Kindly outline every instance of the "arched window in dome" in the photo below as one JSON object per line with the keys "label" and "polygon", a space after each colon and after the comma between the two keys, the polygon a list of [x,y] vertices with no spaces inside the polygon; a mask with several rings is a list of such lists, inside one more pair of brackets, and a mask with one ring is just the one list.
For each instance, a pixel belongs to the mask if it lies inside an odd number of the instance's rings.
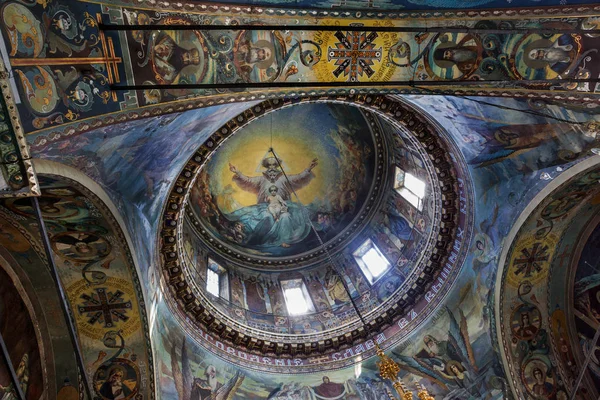
{"label": "arched window in dome", "polygon": [[423,204],[423,199],[425,195],[426,184],[411,173],[405,171],[396,166],[395,171],[394,189],[411,204],[421,212]]}
{"label": "arched window in dome", "polygon": [[281,281],[281,286],[283,290],[285,300],[289,315],[302,315],[316,311],[314,307],[305,284],[302,279],[292,279],[294,280]]}
{"label": "arched window in dome", "polygon": [[221,297],[228,301],[229,297],[229,285],[228,276],[225,268],[210,258],[208,258],[208,264],[206,280],[206,290],[211,294],[217,297]]}
{"label": "arched window in dome", "polygon": [[356,261],[365,276],[368,280],[371,285],[386,272],[388,271],[391,265],[387,259],[371,239],[367,239],[353,254]]}

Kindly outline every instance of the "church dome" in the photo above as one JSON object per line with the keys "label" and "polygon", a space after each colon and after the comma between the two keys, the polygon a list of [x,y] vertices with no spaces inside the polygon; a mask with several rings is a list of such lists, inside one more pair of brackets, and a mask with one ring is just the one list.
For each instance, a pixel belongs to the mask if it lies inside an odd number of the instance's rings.
{"label": "church dome", "polygon": [[[460,158],[450,157],[452,144],[437,132],[437,128],[405,103],[383,97],[366,97],[362,103],[348,99],[308,99],[284,102],[275,99],[255,106],[230,121],[211,136],[191,158],[174,185],[164,214],[163,249],[165,279],[173,294],[172,307],[193,336],[225,358],[246,364],[251,356],[278,356],[295,361],[319,355],[339,364],[353,363],[353,356],[373,348],[375,334],[380,341],[401,339],[433,310],[465,252],[471,216],[460,212],[462,202],[471,200]],[[285,363],[267,368],[285,369]],[[339,355],[344,348],[352,357]],[[371,340],[366,347],[359,342]]]}

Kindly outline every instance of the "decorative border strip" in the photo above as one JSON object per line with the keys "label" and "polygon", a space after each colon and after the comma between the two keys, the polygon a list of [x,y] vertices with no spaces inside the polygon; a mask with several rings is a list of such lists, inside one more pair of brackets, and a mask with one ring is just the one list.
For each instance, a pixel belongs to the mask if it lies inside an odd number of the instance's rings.
{"label": "decorative border strip", "polygon": [[319,89],[316,82],[314,90],[300,90],[274,91],[264,90],[260,93],[252,94],[245,93],[202,96],[184,99],[169,103],[143,107],[136,110],[121,111],[64,124],[60,126],[30,133],[35,136],[31,144],[31,149],[38,152],[51,143],[95,129],[118,123],[200,108],[239,102],[259,101],[263,100],[295,98],[310,96],[321,96],[390,95],[431,95],[456,96],[475,96],[513,98],[525,100],[535,100],[565,102],[570,104],[585,103],[591,103],[600,105],[600,95],[584,93],[537,91],[533,90],[523,91],[501,89],[479,89],[441,90],[437,88],[428,89],[424,84],[423,89],[406,87],[392,88],[350,89],[346,88],[330,89]]}
{"label": "decorative border strip", "polygon": [[447,10],[443,11],[431,10],[401,12],[397,11],[377,11],[363,10],[341,11],[322,9],[300,9],[273,7],[181,1],[141,0],[120,0],[106,1],[82,0],[91,3],[97,3],[109,6],[133,7],[140,9],[155,10],[159,12],[175,12],[198,13],[213,15],[218,14],[277,17],[334,18],[387,20],[413,18],[435,19],[508,18],[522,18],[526,16],[542,17],[547,16],[567,15],[571,16],[594,15],[600,12],[600,5],[587,5],[521,8],[517,9],[487,9]]}
{"label": "decorative border strip", "polygon": [[19,197],[40,196],[41,194],[36,175],[32,164],[28,146],[14,99],[9,78],[9,74],[2,60],[0,60],[0,87],[2,94],[2,99],[0,99],[2,110],[0,112],[5,112],[8,131],[4,135],[8,138],[0,137],[0,156],[2,163],[2,168],[7,176],[7,183],[15,189],[8,191],[0,191],[0,198]]}

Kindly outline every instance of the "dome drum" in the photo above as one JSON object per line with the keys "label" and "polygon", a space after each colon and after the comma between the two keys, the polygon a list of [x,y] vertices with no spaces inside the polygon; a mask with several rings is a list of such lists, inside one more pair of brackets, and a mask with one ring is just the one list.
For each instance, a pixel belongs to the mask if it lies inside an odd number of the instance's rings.
{"label": "dome drum", "polygon": [[[468,235],[470,217],[459,216],[459,189],[464,200],[468,195],[457,180],[457,163],[448,157],[447,144],[435,132],[437,128],[404,103],[385,96],[357,96],[349,99],[307,98],[295,101],[267,101],[251,108],[216,131],[192,157],[175,182],[164,212],[161,253],[164,260],[165,283],[173,297],[172,308],[205,341],[210,336],[249,354],[287,358],[310,358],[320,354],[335,358],[336,352],[349,349],[376,333],[387,339],[406,334],[405,315],[419,303],[429,310],[435,303],[432,285],[436,279],[435,292],[440,292],[452,270],[464,253],[462,242]],[[389,271],[370,282],[360,270],[356,251],[369,238],[391,263]],[[409,207],[394,188],[395,181],[405,170],[426,181],[427,196],[418,207]],[[282,285],[297,280],[313,304],[313,311],[297,317],[289,314],[281,297]],[[323,129],[293,125],[289,129],[295,136],[282,139],[279,128],[268,132],[268,125],[279,127],[279,119],[290,121],[291,112],[300,113],[303,108],[320,116]],[[208,262],[226,269],[226,296],[216,296],[206,292]],[[288,180],[272,190],[281,193],[260,202],[259,183],[265,186],[271,170],[273,183],[285,171]],[[344,279],[368,324],[368,333],[352,309],[338,279]],[[367,186],[341,187],[334,195],[327,194],[328,181],[333,182],[368,182]],[[282,140],[305,151],[300,157],[287,150]],[[266,207],[279,196],[283,201],[285,212],[276,207]],[[354,157],[367,163],[358,169],[346,162]],[[289,229],[273,212],[295,221]],[[338,125],[337,114],[343,114],[352,124]],[[269,140],[274,144],[255,148],[254,143]],[[309,138],[313,146],[303,147],[302,138]],[[332,222],[342,209],[347,217]],[[287,191],[295,178],[298,183],[295,190]],[[263,228],[263,238],[251,236]],[[227,358],[218,346],[211,349]],[[279,114],[282,109],[289,118],[279,118]],[[262,164],[255,161],[256,157],[263,157]],[[334,199],[333,205],[326,202],[325,198]],[[344,189],[347,197],[338,197]]]}

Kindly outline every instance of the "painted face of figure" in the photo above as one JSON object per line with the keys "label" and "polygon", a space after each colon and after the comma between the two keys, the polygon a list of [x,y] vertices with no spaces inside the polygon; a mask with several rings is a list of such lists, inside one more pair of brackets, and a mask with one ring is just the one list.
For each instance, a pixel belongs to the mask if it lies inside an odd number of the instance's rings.
{"label": "painted face of figure", "polygon": [[90,253],[92,249],[91,248],[89,245],[83,242],[79,242],[75,245],[77,253],[82,253],[87,254],[85,253]]}
{"label": "painted face of figure", "polygon": [[451,61],[455,63],[462,63],[476,60],[477,54],[475,51],[470,50],[466,49],[454,48],[452,49],[446,49],[443,53],[443,59],[446,60]]}
{"label": "painted face of figure", "polygon": [[330,379],[326,376],[324,377],[323,378],[323,382],[326,383],[330,383]]}
{"label": "painted face of figure", "polygon": [[387,282],[385,285],[385,289],[389,292],[393,292],[395,288],[393,282]]}
{"label": "painted face of figure", "polygon": [[112,386],[121,386],[122,384],[123,372],[119,370],[116,370],[116,371],[112,373],[109,379],[110,382]]}
{"label": "painted face of figure", "polygon": [[525,313],[521,315],[521,325],[522,327],[526,327],[530,325],[530,323],[529,314]]}
{"label": "painted face of figure", "polygon": [[425,343],[427,347],[432,353],[437,354],[438,352],[438,347],[436,342],[430,337],[426,337],[425,339]]}
{"label": "painted face of figure", "polygon": [[533,374],[534,378],[538,384],[539,384],[543,383],[544,379],[543,378],[543,373],[540,368],[536,368],[533,370]]}
{"label": "painted face of figure", "polygon": [[211,378],[217,377],[216,376],[216,368],[213,366],[209,366],[206,371],[206,375]]}
{"label": "painted face of figure", "polygon": [[182,54],[182,58],[184,65],[188,65],[192,64],[196,65],[200,63],[199,57],[199,53],[197,49],[193,49],[185,52]]}
{"label": "painted face of figure", "polygon": [[483,242],[482,242],[478,240],[476,242],[476,248],[481,251],[483,251],[485,247],[484,246]]}
{"label": "painted face of figure", "polygon": [[461,373],[460,372],[457,366],[453,364],[453,365],[450,366],[450,370],[452,371],[455,376],[457,376]]}
{"label": "painted face of figure", "polygon": [[562,49],[558,48],[538,48],[532,49],[529,53],[529,59],[536,60],[545,61],[549,63],[564,62],[570,62],[570,57],[568,52]]}
{"label": "painted face of figure", "polygon": [[280,173],[279,163],[277,161],[274,157],[270,157],[264,160],[263,161],[263,165],[266,169],[265,173],[268,179],[272,182],[274,182],[279,175]]}
{"label": "painted face of figure", "polygon": [[165,58],[169,56],[170,52],[170,47],[166,45],[161,43],[162,44],[158,44],[154,47],[154,51],[157,56],[161,58]]}
{"label": "painted face of figure", "polygon": [[277,187],[273,186],[269,189],[269,193],[273,196],[275,196],[277,193]]}

